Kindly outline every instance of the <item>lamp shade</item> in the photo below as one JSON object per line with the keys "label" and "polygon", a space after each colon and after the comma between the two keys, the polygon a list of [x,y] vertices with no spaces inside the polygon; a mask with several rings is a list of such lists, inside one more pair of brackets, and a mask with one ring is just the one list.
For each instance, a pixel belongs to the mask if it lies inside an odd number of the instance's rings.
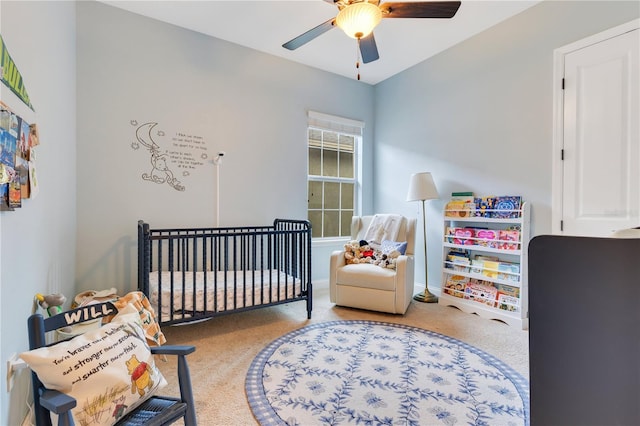
{"label": "lamp shade", "polygon": [[357,39],[363,38],[369,35],[380,22],[382,18],[382,14],[379,7],[366,1],[350,4],[340,10],[336,18],[336,25],[340,28],[350,37]]}
{"label": "lamp shade", "polygon": [[434,181],[430,172],[422,172],[420,173],[416,173],[411,176],[407,198],[407,201],[421,201],[425,200],[436,199],[439,197]]}

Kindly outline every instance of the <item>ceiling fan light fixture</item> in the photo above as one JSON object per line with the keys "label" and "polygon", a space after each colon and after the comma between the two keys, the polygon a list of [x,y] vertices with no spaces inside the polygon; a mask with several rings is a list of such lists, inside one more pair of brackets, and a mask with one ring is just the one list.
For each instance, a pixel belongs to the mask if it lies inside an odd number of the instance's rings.
{"label": "ceiling fan light fixture", "polygon": [[379,7],[365,0],[365,1],[350,4],[340,10],[336,18],[336,25],[340,28],[350,37],[356,39],[367,37],[380,22],[382,18],[382,13]]}

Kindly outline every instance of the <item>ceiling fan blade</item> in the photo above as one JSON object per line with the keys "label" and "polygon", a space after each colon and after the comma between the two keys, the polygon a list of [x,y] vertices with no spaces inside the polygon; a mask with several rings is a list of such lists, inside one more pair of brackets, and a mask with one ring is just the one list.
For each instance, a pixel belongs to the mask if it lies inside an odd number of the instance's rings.
{"label": "ceiling fan blade", "polygon": [[332,18],[327,21],[311,29],[289,41],[281,46],[290,50],[294,50],[303,45],[307,43],[331,29],[335,26],[335,18]]}
{"label": "ceiling fan blade", "polygon": [[369,63],[379,59],[379,56],[377,47],[373,33],[371,33],[368,36],[359,40],[360,51],[362,57],[363,63]]}
{"label": "ceiling fan blade", "polygon": [[427,1],[425,2],[388,2],[384,3],[379,6],[383,18],[452,18],[456,13],[461,5],[461,1]]}

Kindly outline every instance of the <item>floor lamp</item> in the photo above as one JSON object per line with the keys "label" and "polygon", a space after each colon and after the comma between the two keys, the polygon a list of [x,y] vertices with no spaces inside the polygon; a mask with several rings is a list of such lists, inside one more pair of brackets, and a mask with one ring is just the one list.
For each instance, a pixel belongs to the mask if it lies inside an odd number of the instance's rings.
{"label": "floor lamp", "polygon": [[424,292],[415,295],[413,299],[422,302],[433,303],[438,301],[437,296],[429,292],[428,287],[427,252],[425,200],[438,199],[438,193],[431,174],[432,173],[426,172],[416,173],[411,176],[407,198],[407,201],[422,201],[423,233],[424,231],[424,256],[425,278],[425,288]]}
{"label": "floor lamp", "polygon": [[220,151],[212,162],[216,168],[216,223],[215,227],[219,227],[220,223],[220,166],[222,163],[222,159],[226,153],[224,151]]}

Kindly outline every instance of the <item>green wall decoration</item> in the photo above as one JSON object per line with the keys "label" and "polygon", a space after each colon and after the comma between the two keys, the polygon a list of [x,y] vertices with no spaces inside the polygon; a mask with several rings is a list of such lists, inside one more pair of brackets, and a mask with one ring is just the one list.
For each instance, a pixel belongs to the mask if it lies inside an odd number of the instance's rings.
{"label": "green wall decoration", "polygon": [[35,111],[31,103],[21,75],[15,63],[9,54],[8,50],[1,35],[0,36],[0,47],[1,51],[0,58],[0,73],[2,77],[2,82],[32,110]]}

